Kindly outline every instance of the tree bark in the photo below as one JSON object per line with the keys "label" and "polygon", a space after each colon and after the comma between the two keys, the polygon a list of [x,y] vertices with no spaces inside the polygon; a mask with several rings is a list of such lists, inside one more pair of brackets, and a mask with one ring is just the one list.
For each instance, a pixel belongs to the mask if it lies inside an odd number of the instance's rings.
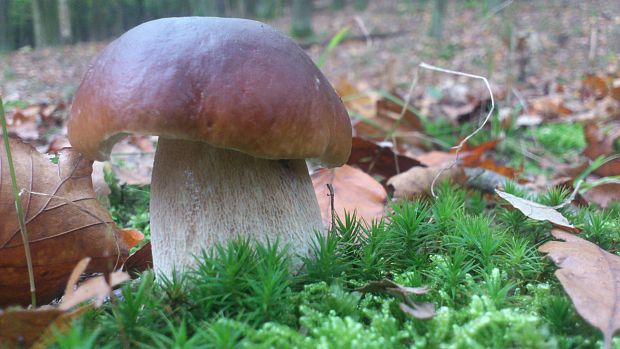
{"label": "tree bark", "polygon": [[429,33],[431,37],[437,39],[441,39],[443,34],[443,26],[445,13],[447,2],[447,0],[435,0],[434,3],[431,22],[431,25]]}
{"label": "tree bark", "polygon": [[32,0],[31,5],[32,3],[33,26],[35,47],[42,47],[47,44],[46,39],[43,30],[43,22],[39,0]]}
{"label": "tree bark", "polygon": [[61,42],[63,44],[70,44],[73,40],[72,36],[71,23],[70,9],[68,4],[68,0],[58,0],[58,12],[59,26]]}
{"label": "tree bark", "polygon": [[296,37],[303,38],[308,37],[313,34],[312,23],[312,19],[313,5],[311,1],[305,0],[293,0],[292,7],[292,35]]}
{"label": "tree bark", "polygon": [[12,37],[10,28],[9,23],[9,0],[0,0],[0,52],[5,51],[12,49],[13,44],[11,39]]}

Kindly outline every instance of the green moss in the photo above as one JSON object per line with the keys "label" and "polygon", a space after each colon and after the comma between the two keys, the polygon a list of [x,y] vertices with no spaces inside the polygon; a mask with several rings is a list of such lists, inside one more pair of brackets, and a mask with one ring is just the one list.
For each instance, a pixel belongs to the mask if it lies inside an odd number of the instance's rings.
{"label": "green moss", "polygon": [[[196,269],[167,278],[146,271],[139,279],[122,287],[119,296],[99,309],[89,311],[76,322],[69,332],[59,335],[55,348],[82,347],[191,348],[438,348],[588,348],[600,345],[601,335],[579,317],[553,274],[555,267],[536,250],[538,246],[549,239],[549,224],[529,220],[516,210],[481,204],[482,198],[442,183],[438,188],[439,198],[431,201],[401,202],[394,205],[388,220],[368,226],[358,222],[352,214],[337,221],[337,228],[318,239],[304,271],[297,275],[289,274],[289,259],[277,242],[262,245],[243,240],[216,247],[200,256]],[[437,315],[429,320],[414,319],[400,311],[401,299],[382,293],[360,293],[356,288],[383,278],[390,278],[405,286],[416,287],[427,285],[430,291],[425,295],[415,296],[415,300],[434,303]],[[617,205],[599,212],[587,207],[565,213],[584,230],[582,236],[610,249],[616,249],[620,224]],[[537,200],[553,203],[563,200],[567,193],[557,191],[541,195]],[[523,196],[514,185],[508,184],[506,190]]]}

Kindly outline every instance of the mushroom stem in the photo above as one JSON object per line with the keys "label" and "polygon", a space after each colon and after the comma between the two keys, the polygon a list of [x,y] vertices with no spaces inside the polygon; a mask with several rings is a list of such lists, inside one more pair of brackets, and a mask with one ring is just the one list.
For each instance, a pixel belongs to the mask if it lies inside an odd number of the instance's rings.
{"label": "mushroom stem", "polygon": [[156,153],[152,178],[150,207],[151,221],[151,237],[154,268],[166,275],[171,275],[174,268],[178,269],[195,264],[195,256],[200,256],[202,250],[238,237],[247,238],[262,242],[279,240],[280,245],[288,244],[290,255],[294,257],[294,265],[301,265],[295,256],[307,256],[316,231],[323,229],[321,216],[311,180],[304,160],[269,160],[256,158],[236,151],[217,148],[201,142],[167,139],[160,137]]}

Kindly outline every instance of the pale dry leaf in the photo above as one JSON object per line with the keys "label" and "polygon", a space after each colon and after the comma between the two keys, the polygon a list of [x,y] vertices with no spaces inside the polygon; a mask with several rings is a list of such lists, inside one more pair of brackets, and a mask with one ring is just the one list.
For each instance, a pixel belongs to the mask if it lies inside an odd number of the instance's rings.
{"label": "pale dry leaf", "polygon": [[379,281],[370,281],[365,285],[356,289],[356,291],[367,293],[386,293],[399,298],[405,302],[399,305],[400,309],[405,313],[417,319],[431,319],[435,314],[435,308],[434,304],[426,302],[420,302],[414,301],[408,296],[413,295],[422,295],[426,294],[430,291],[426,286],[420,287],[410,287],[401,285],[389,279],[385,278]]}
{"label": "pale dry leaf", "polygon": [[388,293],[393,295],[405,297],[411,294],[422,295],[428,293],[429,289],[426,287],[413,287],[403,286],[389,279],[385,278],[379,281],[370,281],[365,285],[356,289],[356,291],[367,293],[370,292],[376,293],[377,292],[381,292]]}
{"label": "pale dry leaf", "polygon": [[369,223],[374,220],[379,219],[384,216],[384,208],[387,197],[387,193],[381,184],[372,177],[360,170],[347,165],[332,169],[320,169],[312,174],[312,180],[315,192],[320,208],[324,226],[329,226],[332,219],[331,214],[331,200],[327,184],[331,184],[334,191],[334,206],[336,213],[339,217],[344,217],[345,212],[350,213],[355,213],[357,217]]}
{"label": "pale dry leaf", "polygon": [[117,271],[109,274],[109,279],[108,281],[104,275],[87,279],[73,292],[64,296],[61,303],[58,308],[61,310],[68,310],[81,303],[93,299],[95,302],[95,306],[99,307],[109,295],[113,288],[121,283],[130,279],[129,274],[121,271]]}
{"label": "pale dry leaf", "polygon": [[552,234],[555,238],[564,241],[554,241],[548,242],[539,247],[540,252],[547,253],[549,257],[559,268],[555,273],[579,314],[588,322],[602,331],[605,339],[605,348],[610,348],[613,335],[620,327],[620,257],[604,250],[595,244],[559,229],[553,229]]}
{"label": "pale dry leaf", "polygon": [[[435,177],[443,168],[441,167],[414,167],[406,171],[387,180],[388,190],[392,191],[394,199],[412,199],[430,195],[431,191],[431,186]],[[449,180],[453,182],[463,184],[466,179],[463,169],[459,167],[451,167],[443,171],[437,180],[438,183],[445,180]]]}
{"label": "pale dry leaf", "polygon": [[435,305],[431,303],[427,302],[410,302],[411,306],[405,303],[401,303],[399,306],[402,311],[407,314],[413,317],[418,319],[423,320],[431,319],[435,314]]}
{"label": "pale dry leaf", "polygon": [[86,257],[79,261],[72,271],[67,283],[65,290],[65,296],[72,294],[76,288],[79,280],[79,277],[83,274],[91,260],[91,257]]}
{"label": "pale dry leaf", "polygon": [[[19,188],[23,190],[22,201],[30,244],[35,279],[37,299],[44,304],[61,295],[76,263],[84,257],[92,257],[87,272],[106,272],[114,270],[116,264],[120,265],[129,253],[108,213],[96,200],[91,181],[91,162],[83,159],[81,155],[72,149],[62,149],[59,153],[58,165],[51,163],[46,155],[39,153],[31,146],[18,140],[11,139],[10,144]],[[0,218],[0,265],[0,305],[21,304],[27,305],[30,301],[30,291],[22,238],[19,229],[4,146],[0,144]]]}
{"label": "pale dry leaf", "polygon": [[555,209],[551,207],[544,205],[525,199],[510,194],[496,189],[495,192],[503,199],[509,202],[511,206],[512,206],[520,211],[529,218],[540,221],[548,221],[554,225],[573,232],[579,232],[579,229],[571,224],[568,219]]}

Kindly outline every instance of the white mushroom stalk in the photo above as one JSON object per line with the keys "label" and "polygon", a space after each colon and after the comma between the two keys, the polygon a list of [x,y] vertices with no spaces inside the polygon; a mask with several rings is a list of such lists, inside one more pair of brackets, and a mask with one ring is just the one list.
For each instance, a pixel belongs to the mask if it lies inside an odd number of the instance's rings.
{"label": "white mushroom stalk", "polygon": [[236,151],[216,148],[205,143],[160,138],[156,154],[151,187],[151,203],[150,207],[153,261],[157,271],[170,276],[174,268],[178,269],[194,264],[194,256],[200,256],[202,249],[237,238],[247,238],[262,242],[278,240],[281,246],[288,245],[295,267],[300,265],[299,256],[308,256],[310,243],[316,232],[323,230],[320,212],[305,161],[301,160],[268,160],[256,158]]}

